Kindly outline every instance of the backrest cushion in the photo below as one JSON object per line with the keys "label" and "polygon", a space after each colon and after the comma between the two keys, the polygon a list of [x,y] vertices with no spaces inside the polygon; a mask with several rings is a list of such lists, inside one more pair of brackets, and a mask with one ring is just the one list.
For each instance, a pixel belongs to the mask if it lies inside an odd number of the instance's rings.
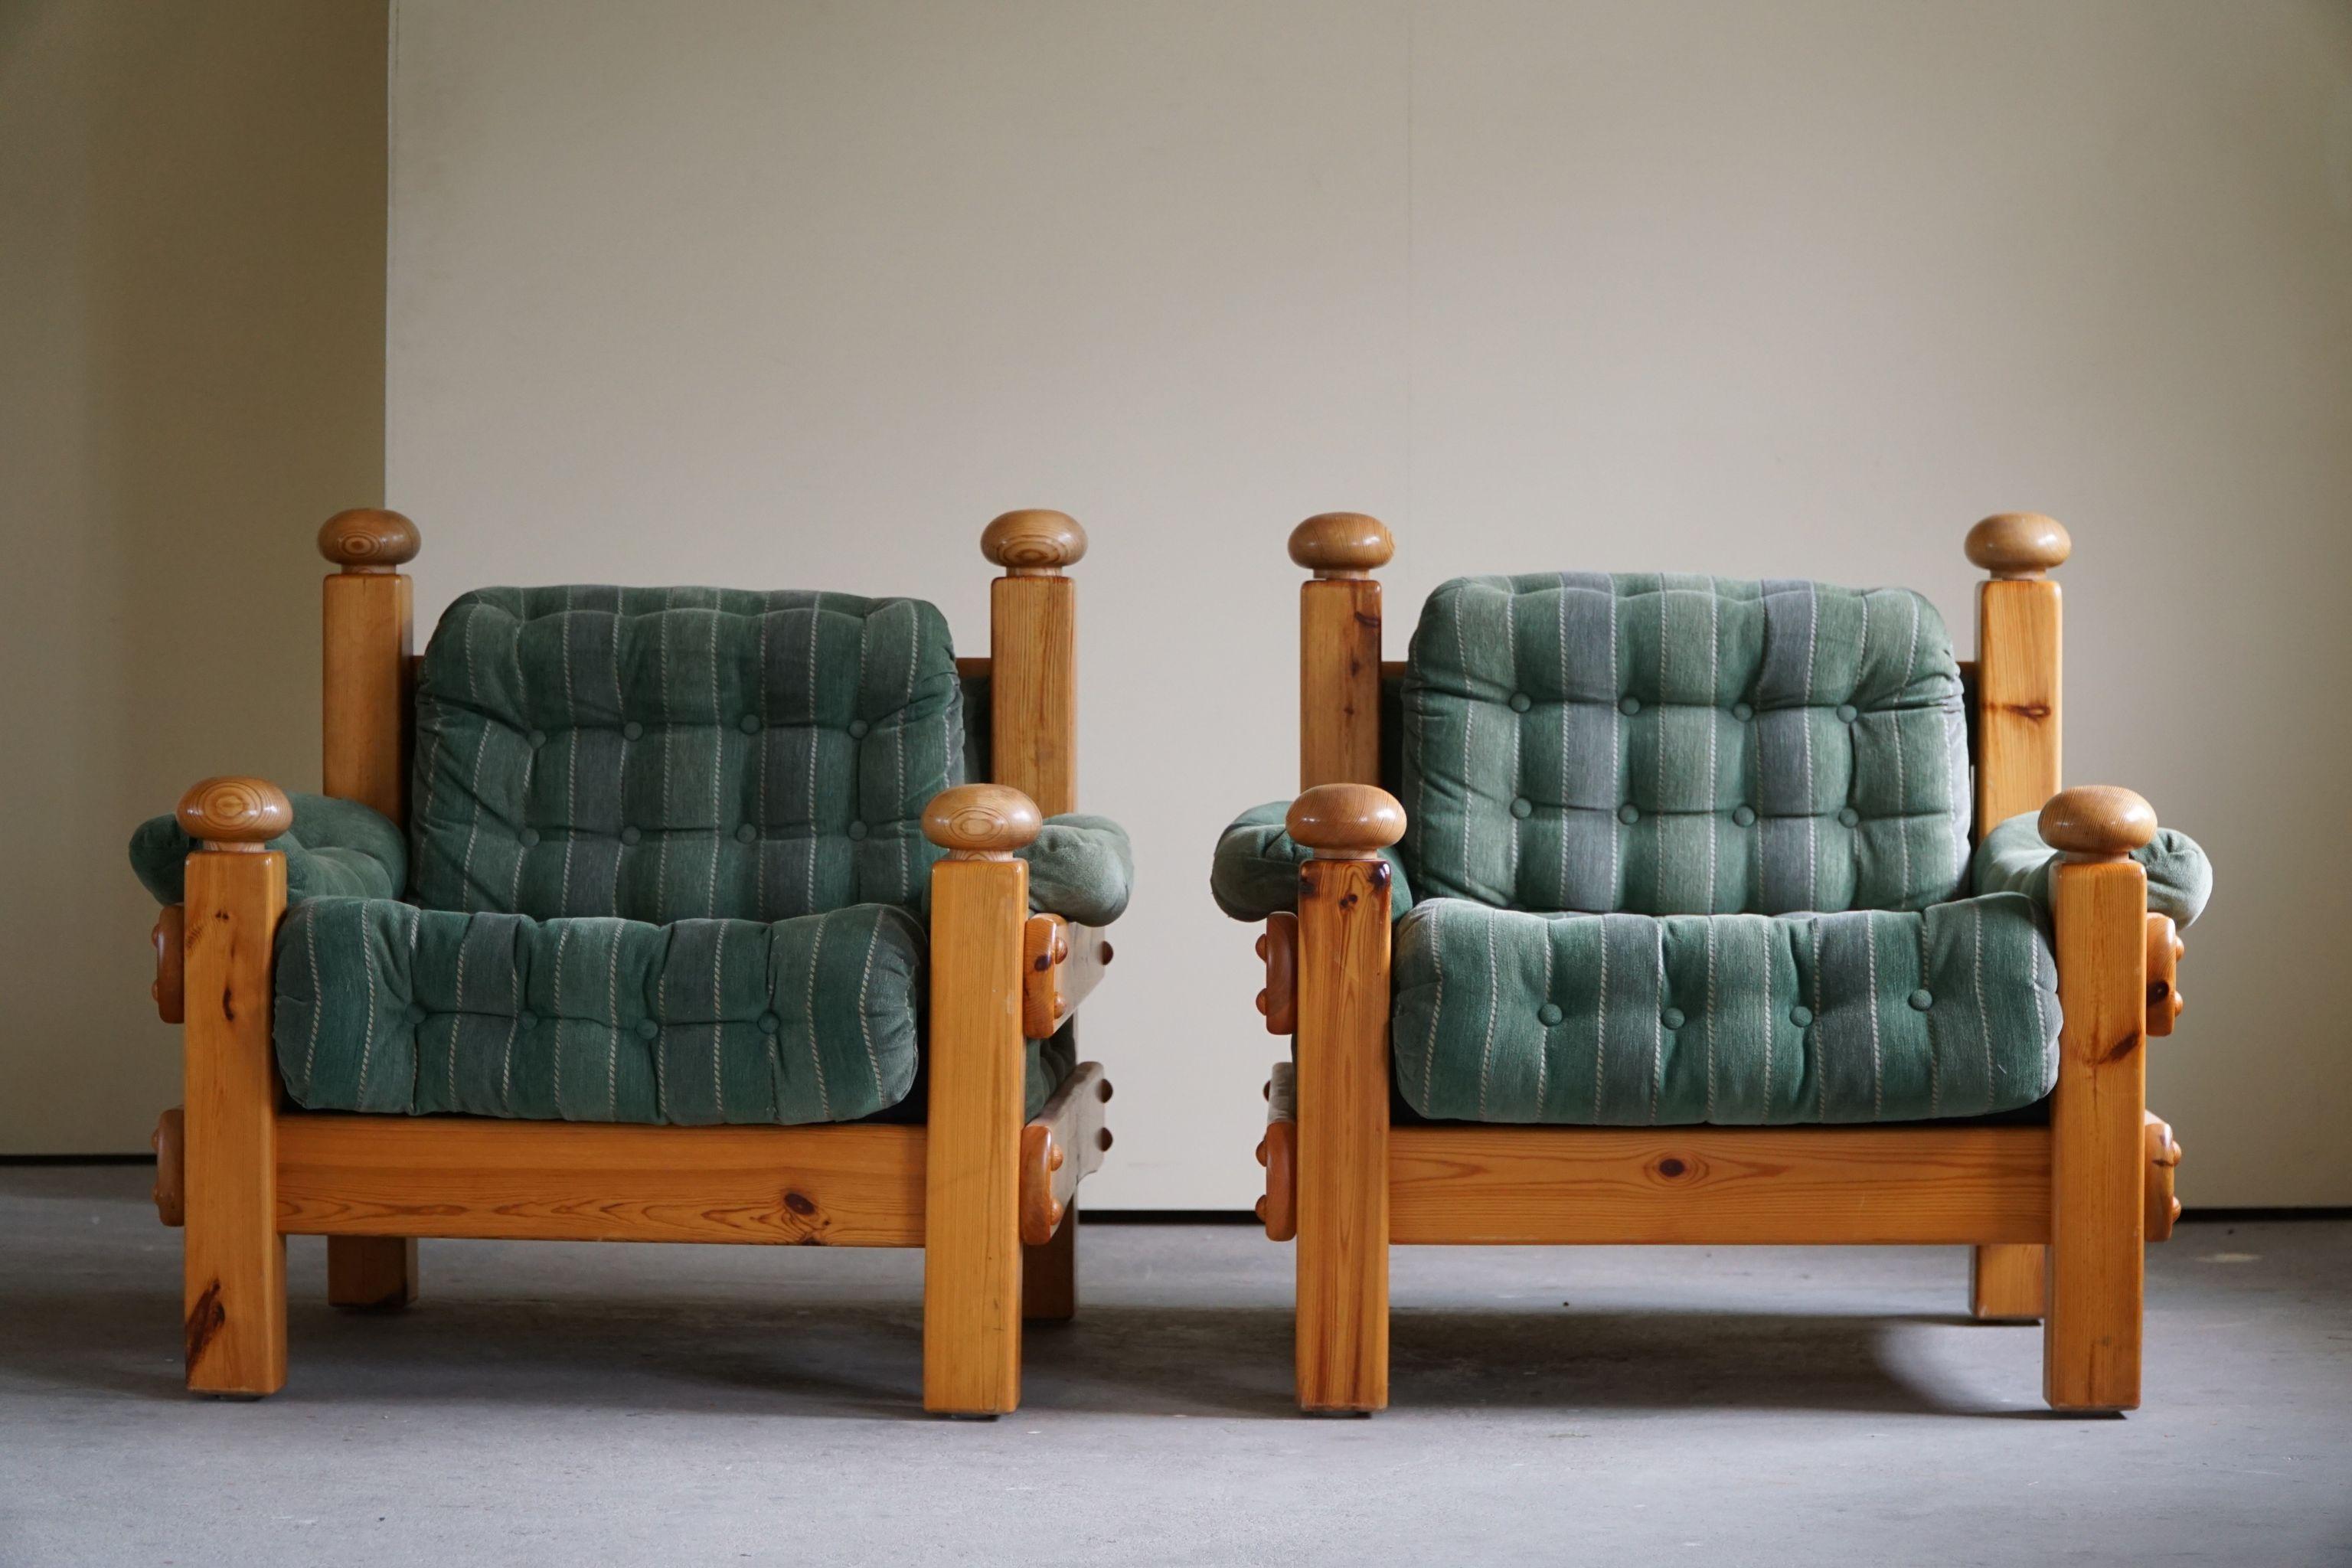
{"label": "backrest cushion", "polygon": [[413,890],[425,908],[551,916],[605,915],[657,922],[703,916],[772,921],[869,901],[918,907],[934,849],[920,835],[919,814],[936,792],[964,779],[965,732],[950,634],[941,613],[924,601],[812,592],[552,586],[477,590],[452,603],[431,638],[419,682],[411,833]]}
{"label": "backrest cushion", "polygon": [[1958,672],[1939,616],[1924,597],[1903,589],[1853,590],[1799,581],[1743,582],[1689,575],[1564,574],[1455,579],[1431,595],[1415,632],[1402,695],[1401,794],[1410,823],[1404,847],[1418,897],[1459,897],[1520,910],[1676,914],[1924,908],[1960,890],[1968,854],[1968,754]]}

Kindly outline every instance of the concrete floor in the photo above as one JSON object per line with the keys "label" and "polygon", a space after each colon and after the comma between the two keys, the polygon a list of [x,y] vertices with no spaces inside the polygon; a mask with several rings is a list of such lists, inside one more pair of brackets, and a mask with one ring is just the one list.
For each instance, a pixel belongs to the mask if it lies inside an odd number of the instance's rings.
{"label": "concrete floor", "polygon": [[2192,1224],[2151,1254],[2147,1409],[2126,1419],[2056,1419],[2039,1405],[2038,1331],[1962,1320],[1965,1259],[1956,1249],[1406,1249],[1395,1255],[1393,1409],[1374,1420],[1307,1421],[1290,1412],[1289,1251],[1241,1226],[1096,1225],[1086,1233],[1079,1323],[1029,1335],[1024,1411],[993,1425],[940,1421],[919,1413],[919,1255],[776,1249],[426,1242],[424,1302],[404,1316],[342,1316],[322,1304],[323,1245],[292,1244],[291,1381],[265,1403],[194,1401],[179,1390],[178,1236],[157,1227],[137,1167],[0,1167],[0,1563],[405,1564],[830,1563],[2312,1563],[2352,1561],[2352,1222]]}

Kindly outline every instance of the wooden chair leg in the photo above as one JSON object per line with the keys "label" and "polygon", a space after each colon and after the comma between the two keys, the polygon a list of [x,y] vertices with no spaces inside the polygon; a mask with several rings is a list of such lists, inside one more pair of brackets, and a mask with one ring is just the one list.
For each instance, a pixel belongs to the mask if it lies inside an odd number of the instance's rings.
{"label": "wooden chair leg", "polygon": [[414,1303],[418,1287],[417,1243],[414,1237],[331,1237],[328,1238],[328,1300],[337,1308],[354,1310],[395,1310]]}
{"label": "wooden chair leg", "polygon": [[1297,1054],[1297,1194],[1296,1371],[1299,1406],[1314,1413],[1368,1413],[1386,1407],[1388,1374],[1389,893],[1387,867],[1381,861],[1318,858],[1301,868]]}
{"label": "wooden chair leg", "polygon": [[[961,1415],[992,1416],[1014,1410],[1019,1404],[1023,1258],[1019,1230],[1019,1145],[1024,1121],[1024,1051],[1020,1012],[1023,929],[1027,911],[1027,866],[1009,853],[1037,832],[1038,816],[1024,795],[1001,786],[975,784],[944,792],[926,813],[925,832],[954,853],[932,868],[929,1120],[926,1137],[924,1398],[927,1410]],[[996,819],[1009,816],[1025,823],[1025,834]]]}
{"label": "wooden chair leg", "polygon": [[2046,1248],[2037,1244],[1994,1244],[1971,1248],[1970,1311],[1978,1321],[2034,1323],[2044,1316]]}
{"label": "wooden chair leg", "polygon": [[1076,1267],[1079,1224],[1078,1204],[1074,1197],[1066,1207],[1063,1220],[1050,1241],[1042,1246],[1024,1247],[1021,1293],[1023,1318],[1027,1321],[1067,1321],[1074,1318],[1076,1310]]}
{"label": "wooden chair leg", "polygon": [[[2053,908],[2063,1022],[2052,1124],[2052,1237],[2044,1351],[2044,1392],[2050,1406],[2063,1411],[2122,1411],[2140,1403],[2144,1250],[2145,996],[2145,874],[2126,858],[2092,858],[2086,851],[2108,847],[2087,834],[2074,840],[2053,829],[2053,813],[2084,811],[2076,798],[2106,792],[2068,791],[2054,798],[2042,816],[2044,840],[2076,852],[2053,870]],[[2133,795],[2147,828],[2135,842],[2154,832],[2154,815]]]}
{"label": "wooden chair leg", "polygon": [[187,1385],[193,1392],[260,1397],[281,1388],[287,1372],[284,1242],[277,1228],[277,1109],[279,1089],[270,1040],[274,937],[286,903],[284,855],[260,851],[260,843],[291,821],[282,794],[253,781],[215,780],[197,785],[181,804],[182,824],[205,841],[186,865],[184,1068],[184,1343]]}

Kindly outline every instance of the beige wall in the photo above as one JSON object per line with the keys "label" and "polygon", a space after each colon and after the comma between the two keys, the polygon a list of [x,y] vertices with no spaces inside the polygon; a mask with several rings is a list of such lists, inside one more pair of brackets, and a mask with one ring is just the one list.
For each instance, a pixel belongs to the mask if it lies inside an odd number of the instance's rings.
{"label": "beige wall", "polygon": [[2352,568],[2352,12],[2322,4],[1831,5],[1293,4],[475,4],[397,0],[388,411],[390,497],[425,529],[419,611],[486,580],[712,581],[919,592],[943,603],[968,650],[985,635],[977,527],[1001,507],[1057,505],[1093,530],[1083,583],[1084,800],[1134,827],[1141,892],[1089,1034],[1120,1086],[1119,1151],[1089,1194],[1099,1205],[1241,1205],[1254,1192],[1259,1080],[1278,1047],[1254,1028],[1249,934],[1219,919],[1204,893],[1207,848],[1230,813],[1292,784],[1295,582],[1280,543],[1297,517],[1335,506],[1374,510],[1397,528],[1391,656],[1430,586],[1459,572],[1576,566],[1794,574],[1923,587],[1970,640],[1963,530],[1986,511],[2034,507],[2072,524],[2069,776],[2132,782],[2215,852],[2222,890],[2192,942],[2184,1032],[2155,1048],[2154,1102],[2181,1128],[2193,1204],[2352,1203],[2352,1049],[2327,986],[2352,942],[2339,797],[2352,769],[2345,583]]}
{"label": "beige wall", "polygon": [[317,560],[308,535],[327,512],[381,496],[385,14],[382,0],[229,0],[154,6],[127,0],[5,0],[0,11],[0,521],[7,564],[0,573],[0,779],[7,882],[0,919],[0,1154],[143,1151],[157,1111],[179,1098],[178,1034],[154,1019],[144,938],[154,911],[123,858],[129,829],[208,772],[258,772],[293,788],[318,784]]}

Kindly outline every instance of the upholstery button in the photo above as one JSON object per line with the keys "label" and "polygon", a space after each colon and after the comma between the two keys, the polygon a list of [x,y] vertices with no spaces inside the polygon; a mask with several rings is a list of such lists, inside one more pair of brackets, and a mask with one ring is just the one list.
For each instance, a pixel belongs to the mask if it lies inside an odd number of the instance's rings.
{"label": "upholstery button", "polygon": [[535,1028],[538,1022],[536,1015],[527,1010],[518,1015],[517,1023],[521,1031],[528,1032]]}
{"label": "upholstery button", "polygon": [[1731,818],[1737,826],[1743,827],[1753,826],[1757,819],[1757,814],[1751,806],[1743,804],[1734,808]]}
{"label": "upholstery button", "polygon": [[767,1011],[759,1016],[757,1022],[758,1028],[763,1033],[772,1035],[780,1032],[780,1020],[778,1015],[772,1011]]}
{"label": "upholstery button", "polygon": [[634,1030],[639,1038],[649,1041],[655,1039],[659,1033],[659,1026],[651,1018],[638,1020]]}
{"label": "upholstery button", "polygon": [[1564,1015],[1560,1007],[1554,1004],[1547,1002],[1539,1007],[1538,1014],[1540,1023],[1548,1027],[1558,1026],[1562,1020]]}
{"label": "upholstery button", "polygon": [[633,721],[625,723],[622,728],[622,734],[625,740],[635,741],[642,738],[644,732],[642,724]]}
{"label": "upholstery button", "polygon": [[426,1010],[420,1005],[412,1004],[404,1010],[404,1020],[412,1027],[424,1022],[426,1016]]}
{"label": "upholstery button", "polygon": [[1922,988],[1912,991],[1908,998],[1908,1004],[1913,1009],[1923,1012],[1928,1011],[1933,1006],[1934,999],[1931,991]]}
{"label": "upholstery button", "polygon": [[541,840],[541,837],[537,829],[525,827],[519,836],[519,841],[525,849],[537,847]]}
{"label": "upholstery button", "polygon": [[870,727],[866,721],[860,719],[852,721],[847,727],[847,734],[854,740],[861,740],[870,732]]}
{"label": "upholstery button", "polygon": [[1642,705],[1638,699],[1629,695],[1622,699],[1618,706],[1620,712],[1627,716],[1633,716],[1641,712]]}
{"label": "upholstery button", "polygon": [[528,745],[533,749],[539,749],[546,744],[548,737],[545,731],[536,729],[528,731],[526,738]]}
{"label": "upholstery button", "polygon": [[1731,710],[1732,716],[1738,721],[1745,722],[1754,718],[1754,710],[1751,705],[1744,701],[1734,703]]}
{"label": "upholstery button", "polygon": [[1532,705],[1531,699],[1524,692],[1515,692],[1508,698],[1508,704],[1514,712],[1525,713],[1529,710]]}
{"label": "upholstery button", "polygon": [[1791,1024],[1801,1028],[1809,1027],[1813,1022],[1814,1016],[1811,1009],[1801,1005],[1792,1008],[1790,1015]]}
{"label": "upholstery button", "polygon": [[634,826],[624,826],[619,836],[623,845],[634,846],[640,842],[642,836],[641,831]]}
{"label": "upholstery button", "polygon": [[1852,703],[1839,704],[1835,710],[1835,716],[1841,722],[1851,724],[1858,718],[1858,710]]}
{"label": "upholstery button", "polygon": [[1628,804],[1621,806],[1617,814],[1619,821],[1624,825],[1631,826],[1640,822],[1640,813],[1633,805]]}
{"label": "upholstery button", "polygon": [[757,734],[762,727],[761,721],[757,715],[746,713],[739,721],[739,727],[745,734]]}
{"label": "upholstery button", "polygon": [[867,836],[866,825],[860,821],[854,821],[847,825],[847,837],[854,841],[863,841]]}
{"label": "upholstery button", "polygon": [[1525,819],[1530,816],[1533,809],[1532,803],[1525,797],[1518,797],[1512,800],[1509,806],[1510,813],[1515,818]]}
{"label": "upholstery button", "polygon": [[1841,825],[1849,827],[1856,826],[1861,819],[1857,810],[1852,806],[1842,806],[1837,813],[1837,818]]}
{"label": "upholstery button", "polygon": [[1664,1027],[1669,1031],[1681,1029],[1686,1022],[1685,1014],[1679,1008],[1668,1007],[1662,1015],[1661,1021]]}
{"label": "upholstery button", "polygon": [[759,837],[757,828],[753,825],[746,823],[739,826],[735,830],[734,836],[738,842],[749,845],[754,842]]}

